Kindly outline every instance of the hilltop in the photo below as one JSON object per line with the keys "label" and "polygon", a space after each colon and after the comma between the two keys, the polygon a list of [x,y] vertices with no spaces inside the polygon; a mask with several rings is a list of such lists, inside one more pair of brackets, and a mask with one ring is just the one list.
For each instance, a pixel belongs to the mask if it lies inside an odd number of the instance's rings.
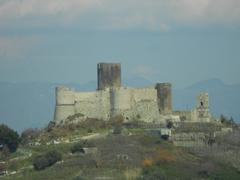
{"label": "hilltop", "polygon": [[[197,138],[193,141],[197,141],[205,142],[205,145],[197,145],[185,147],[174,146],[174,139],[169,139],[159,133],[161,130],[157,128],[144,128],[147,124],[143,125],[136,122],[121,125],[111,122],[106,122],[95,119],[90,119],[77,124],[66,124],[63,126],[58,126],[50,125],[33,136],[26,138],[24,143],[20,147],[17,152],[11,155],[7,161],[7,166],[10,176],[2,177],[3,180],[12,179],[22,180],[49,179],[89,180],[100,179],[133,180],[178,179],[240,179],[240,164],[239,153],[240,143],[239,141],[240,133],[239,129],[234,129],[233,133],[227,133],[212,139],[206,135],[204,141]],[[172,135],[182,133],[188,136],[192,133],[204,132],[206,134],[216,131],[220,128],[225,128],[225,125],[207,124],[202,126],[190,124],[190,125],[172,128]],[[34,170],[33,163],[38,156],[42,155],[54,149],[62,155],[62,160],[50,167],[40,170]]]}

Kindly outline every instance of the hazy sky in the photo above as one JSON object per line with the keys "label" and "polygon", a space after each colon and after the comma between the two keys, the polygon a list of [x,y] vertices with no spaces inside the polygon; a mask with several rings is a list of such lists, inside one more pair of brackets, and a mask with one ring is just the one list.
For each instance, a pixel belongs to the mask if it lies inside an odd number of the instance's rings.
{"label": "hazy sky", "polygon": [[0,81],[21,82],[36,81],[63,82],[71,82],[82,83],[96,79],[96,63],[101,62],[122,62],[123,77],[140,76],[153,81],[168,81],[174,83],[175,87],[182,87],[187,86],[197,81],[213,78],[218,78],[230,84],[240,82],[240,0],[234,0],[116,0],[0,0]]}

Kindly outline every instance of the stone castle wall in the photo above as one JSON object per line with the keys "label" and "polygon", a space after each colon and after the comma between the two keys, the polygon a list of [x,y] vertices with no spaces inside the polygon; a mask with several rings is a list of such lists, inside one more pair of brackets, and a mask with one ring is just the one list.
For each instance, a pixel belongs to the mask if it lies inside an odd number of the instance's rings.
{"label": "stone castle wall", "polygon": [[56,90],[56,100],[55,121],[59,122],[66,119],[66,118],[75,114],[82,114],[86,118],[96,118],[106,120],[108,120],[112,117],[120,114],[124,117],[125,121],[137,120],[141,120],[147,122],[153,122],[160,121],[163,119],[159,113],[158,98],[157,90],[154,88],[127,88],[123,87],[119,88],[114,88],[96,91],[97,92],[77,92],[71,89],[64,87],[57,87]]}
{"label": "stone castle wall", "polygon": [[171,120],[175,122],[180,120],[179,116],[186,121],[199,122],[197,121],[206,122],[210,121],[211,117],[209,110],[209,98],[207,93],[201,93],[197,98],[197,108],[191,111],[181,111],[173,113],[172,110],[172,94],[171,89],[172,87],[170,83],[157,83],[155,87],[147,88],[130,88],[122,87],[121,82],[121,64],[117,63],[100,63],[97,65],[98,83],[98,90],[94,92],[78,92],[72,89],[65,87],[60,87],[56,88],[56,101],[55,116],[54,118],[57,123],[65,120],[69,117],[78,114],[84,119],[93,118],[108,120],[117,115],[122,115],[125,121],[139,120],[146,122],[154,122],[159,123]]}

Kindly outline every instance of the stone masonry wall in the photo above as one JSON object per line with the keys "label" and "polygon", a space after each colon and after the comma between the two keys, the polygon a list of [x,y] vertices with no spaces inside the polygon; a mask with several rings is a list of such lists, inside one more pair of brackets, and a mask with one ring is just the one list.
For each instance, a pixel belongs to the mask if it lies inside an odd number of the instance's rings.
{"label": "stone masonry wall", "polygon": [[58,122],[65,119],[69,116],[76,114],[82,114],[86,118],[96,118],[105,120],[109,120],[113,116],[121,114],[124,117],[125,121],[138,120],[148,122],[153,122],[160,121],[164,119],[159,113],[157,97],[157,92],[155,88],[143,88],[139,89],[133,88],[123,88],[125,87],[117,88],[107,89],[94,92],[77,92],[71,89],[63,87],[59,87],[61,88],[56,88],[56,100],[55,121]]}

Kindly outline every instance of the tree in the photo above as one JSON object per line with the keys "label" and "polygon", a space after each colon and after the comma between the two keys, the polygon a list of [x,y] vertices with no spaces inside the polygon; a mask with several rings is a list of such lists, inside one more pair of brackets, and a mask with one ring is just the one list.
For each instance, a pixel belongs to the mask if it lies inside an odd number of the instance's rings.
{"label": "tree", "polygon": [[17,132],[11,129],[7,126],[3,124],[1,124],[0,127],[0,145],[7,146],[9,150],[11,153],[16,151],[20,142],[20,140],[19,136]]}

